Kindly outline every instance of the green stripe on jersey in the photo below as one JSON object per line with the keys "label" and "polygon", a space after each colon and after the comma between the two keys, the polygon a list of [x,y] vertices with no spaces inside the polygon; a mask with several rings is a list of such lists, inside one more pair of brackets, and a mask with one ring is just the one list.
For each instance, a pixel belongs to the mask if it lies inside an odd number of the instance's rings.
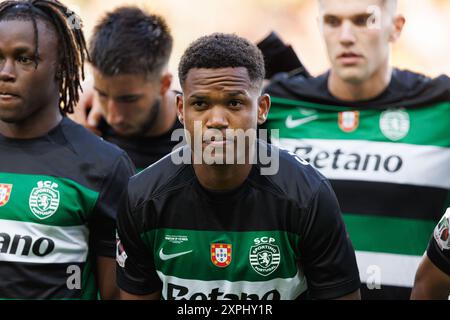
{"label": "green stripe on jersey", "polygon": [[[269,117],[268,128],[273,129],[280,129],[280,138],[322,139],[353,140],[366,140],[386,142],[395,141],[408,144],[450,147],[448,136],[448,129],[450,125],[450,102],[444,102],[425,107],[410,109],[395,109],[394,112],[372,109],[359,111],[358,119],[354,120],[357,128],[346,131],[340,128],[339,113],[345,111],[351,111],[356,109],[336,106],[323,105],[297,100],[291,100],[273,97]],[[352,119],[347,119],[347,126],[352,123]]]}
{"label": "green stripe on jersey", "polygon": [[435,222],[429,221],[388,217],[370,216],[365,216],[353,214],[344,214],[344,220],[351,240],[355,250],[359,251],[378,252],[419,256],[423,255],[435,226]]}
{"label": "green stripe on jersey", "polygon": [[96,263],[92,264],[92,259],[87,259],[86,263],[84,266],[82,275],[81,288],[82,292],[81,299],[84,300],[99,300],[98,295],[98,289],[96,284],[95,277],[96,272],[97,271],[93,270],[93,266],[96,266]]}
{"label": "green stripe on jersey", "polygon": [[[0,188],[4,185],[9,185],[11,188],[8,201],[2,206],[0,206],[0,219],[37,223],[46,225],[61,226],[73,226],[82,225],[86,223],[98,199],[99,193],[77,183],[72,180],[64,178],[40,175],[32,175],[0,172]],[[6,190],[3,186],[3,193]]]}
{"label": "green stripe on jersey", "polygon": [[[296,252],[299,252],[298,248],[299,236],[291,233],[279,231],[231,232],[200,231],[172,229],[157,229],[141,235],[143,242],[154,253],[156,269],[164,274],[185,279],[194,279],[208,281],[216,280],[237,281],[259,281],[280,278],[293,278],[298,272],[298,262],[300,258]],[[231,246],[231,259],[220,267],[220,257],[214,258],[216,250],[211,245],[224,246],[226,252],[227,244]]]}

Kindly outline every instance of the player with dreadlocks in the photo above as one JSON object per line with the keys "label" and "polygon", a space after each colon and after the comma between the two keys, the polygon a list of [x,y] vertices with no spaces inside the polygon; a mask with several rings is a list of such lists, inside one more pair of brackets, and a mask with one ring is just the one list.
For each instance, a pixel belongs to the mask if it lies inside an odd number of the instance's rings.
{"label": "player with dreadlocks", "polygon": [[114,298],[117,290],[115,285],[114,236],[117,202],[124,184],[134,171],[134,165],[122,150],[102,140],[68,119],[65,115],[72,112],[79,98],[80,83],[84,76],[83,71],[84,62],[87,52],[83,33],[79,24],[80,19],[63,4],[55,0],[22,0],[0,2],[0,279],[0,298],[29,299],[96,299],[98,291],[103,299]]}

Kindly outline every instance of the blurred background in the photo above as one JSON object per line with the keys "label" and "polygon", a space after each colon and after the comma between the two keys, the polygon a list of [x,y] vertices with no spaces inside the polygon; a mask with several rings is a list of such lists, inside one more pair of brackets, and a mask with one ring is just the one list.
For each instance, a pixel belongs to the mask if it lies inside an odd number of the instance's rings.
{"label": "blurred background", "polygon": [[[313,75],[317,75],[328,69],[328,61],[317,23],[318,11],[316,0],[61,0],[81,16],[84,22],[84,29],[88,39],[95,24],[105,12],[121,5],[132,4],[165,17],[174,37],[174,49],[169,67],[176,77],[177,63],[185,48],[198,37],[215,32],[235,33],[256,43],[261,40],[273,29],[287,43],[292,45],[304,64]],[[399,0],[399,12],[405,15],[407,21],[402,38],[393,46],[392,61],[395,66],[407,68],[433,77],[443,73],[450,75],[450,0]],[[178,87],[177,80],[173,86]]]}

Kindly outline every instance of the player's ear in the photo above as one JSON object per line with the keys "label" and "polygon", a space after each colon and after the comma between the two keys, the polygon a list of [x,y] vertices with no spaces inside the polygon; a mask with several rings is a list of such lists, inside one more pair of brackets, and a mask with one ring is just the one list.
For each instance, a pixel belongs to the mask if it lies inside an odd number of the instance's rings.
{"label": "player's ear", "polygon": [[271,100],[269,95],[267,94],[265,94],[258,98],[258,124],[261,125],[266,121],[270,108],[271,104]]}
{"label": "player's ear", "polygon": [[170,88],[172,83],[173,77],[171,73],[167,72],[161,76],[161,82],[160,95],[162,96],[166,94],[166,93]]}
{"label": "player's ear", "polygon": [[176,98],[177,110],[177,115],[180,122],[184,125],[184,111],[183,106],[184,108],[183,95],[181,94],[177,94]]}
{"label": "player's ear", "polygon": [[391,42],[395,42],[399,38],[401,34],[406,21],[405,17],[402,15],[398,15],[394,17],[393,23],[393,27],[389,38]]}

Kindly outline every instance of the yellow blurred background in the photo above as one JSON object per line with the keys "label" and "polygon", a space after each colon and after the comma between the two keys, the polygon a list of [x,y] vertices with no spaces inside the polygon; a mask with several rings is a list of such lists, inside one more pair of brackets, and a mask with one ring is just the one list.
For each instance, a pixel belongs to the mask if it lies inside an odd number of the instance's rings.
{"label": "yellow blurred background", "polygon": [[[82,16],[84,23],[84,29],[88,39],[96,22],[107,11],[121,5],[132,4],[165,17],[174,37],[174,49],[169,68],[176,75],[177,63],[184,50],[190,42],[201,36],[215,32],[235,33],[254,42],[261,40],[272,30],[276,31],[286,43],[291,44],[312,75],[317,75],[328,69],[328,62],[317,23],[318,10],[316,0],[61,0]],[[443,73],[450,75],[450,0],[399,0],[399,12],[405,15],[407,20],[403,35],[393,47],[392,62],[396,66],[413,70],[431,76],[436,76]],[[175,81],[175,87],[179,86]]]}

